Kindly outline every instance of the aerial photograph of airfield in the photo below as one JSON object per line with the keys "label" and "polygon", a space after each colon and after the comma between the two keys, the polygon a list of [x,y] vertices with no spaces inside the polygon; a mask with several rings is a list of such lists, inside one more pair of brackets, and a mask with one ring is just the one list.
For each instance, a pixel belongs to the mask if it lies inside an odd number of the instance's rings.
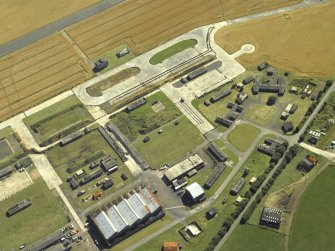
{"label": "aerial photograph of airfield", "polygon": [[335,215],[335,64],[335,0],[183,0],[2,0],[0,4],[0,193],[0,251],[224,251],[334,251]]}

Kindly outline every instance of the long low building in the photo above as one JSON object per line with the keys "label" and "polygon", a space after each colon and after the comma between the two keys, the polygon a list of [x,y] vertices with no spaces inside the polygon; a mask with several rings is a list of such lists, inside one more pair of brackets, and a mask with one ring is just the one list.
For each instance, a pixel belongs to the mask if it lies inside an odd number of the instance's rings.
{"label": "long low building", "polygon": [[6,178],[7,177],[11,175],[13,171],[14,170],[12,166],[8,166],[2,169],[0,169],[0,179]]}
{"label": "long low building", "polygon": [[162,210],[162,206],[156,197],[149,188],[144,187],[131,192],[127,195],[117,201],[113,201],[113,203],[109,203],[102,208],[89,214],[89,219],[92,220],[95,226],[109,247],[117,240],[128,237],[128,232],[134,229],[138,226],[147,222],[147,221],[151,222],[150,217],[157,215]]}
{"label": "long low building", "polygon": [[227,155],[223,152],[221,150],[215,143],[210,143],[212,144],[209,144],[207,149],[208,153],[212,156],[219,162],[224,162],[228,159]]}
{"label": "long low building", "polygon": [[204,166],[204,162],[199,155],[195,154],[168,169],[164,174],[164,177],[170,182],[181,177],[185,175],[190,171],[194,169],[200,169]]}
{"label": "long low building", "polygon": [[29,199],[26,199],[12,207],[7,210],[6,215],[9,217],[29,207],[33,204],[32,203]]}

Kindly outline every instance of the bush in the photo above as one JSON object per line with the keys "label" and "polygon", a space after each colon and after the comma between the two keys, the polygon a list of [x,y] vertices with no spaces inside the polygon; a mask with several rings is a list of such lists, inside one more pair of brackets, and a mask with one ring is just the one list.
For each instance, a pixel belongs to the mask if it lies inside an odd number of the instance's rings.
{"label": "bush", "polygon": [[236,207],[234,211],[231,215],[234,219],[238,218],[238,217],[243,210],[241,207]]}
{"label": "bush", "polygon": [[253,194],[249,191],[246,191],[244,195],[244,198],[249,199],[251,198]]}
{"label": "bush", "polygon": [[229,230],[234,221],[234,218],[230,217],[232,216],[227,216],[229,217],[226,217],[222,226],[223,227],[227,227],[228,231]]}
{"label": "bush", "polygon": [[282,156],[281,153],[276,152],[272,157],[270,161],[270,162],[274,163],[278,163],[278,162]]}
{"label": "bush", "polygon": [[277,100],[277,97],[273,95],[271,97],[270,95],[267,101],[267,105],[271,106],[275,104]]}

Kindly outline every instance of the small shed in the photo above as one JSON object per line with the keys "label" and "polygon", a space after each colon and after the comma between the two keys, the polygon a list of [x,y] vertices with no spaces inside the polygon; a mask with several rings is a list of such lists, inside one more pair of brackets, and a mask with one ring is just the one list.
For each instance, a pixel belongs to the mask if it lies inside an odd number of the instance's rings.
{"label": "small shed", "polygon": [[143,140],[144,143],[146,143],[150,141],[150,137],[148,136],[146,136]]}
{"label": "small shed", "polygon": [[294,127],[293,123],[291,121],[287,121],[289,122],[285,122],[282,127],[283,128],[281,128],[284,133],[289,133],[287,132],[293,131]]}
{"label": "small shed", "polygon": [[216,209],[213,207],[209,209],[206,213],[206,217],[209,219],[213,218],[217,213]]}

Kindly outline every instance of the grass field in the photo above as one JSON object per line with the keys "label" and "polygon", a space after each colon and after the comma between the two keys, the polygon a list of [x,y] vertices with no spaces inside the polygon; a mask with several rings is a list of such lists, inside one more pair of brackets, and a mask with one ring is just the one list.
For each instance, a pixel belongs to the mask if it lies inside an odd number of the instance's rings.
{"label": "grass field", "polygon": [[0,121],[7,119],[52,97],[83,82],[92,76],[92,72],[90,68],[83,59],[78,56],[69,42],[65,40],[60,33],[48,37],[24,48],[1,58],[0,61],[0,80],[1,84],[0,93]]}
{"label": "grass field", "polygon": [[199,42],[195,39],[187,39],[189,40],[184,40],[159,52],[151,57],[149,61],[151,63],[149,64],[155,65],[161,63],[165,60],[189,48],[193,48]]}
{"label": "grass field", "polygon": [[[136,56],[135,55],[131,49],[127,44],[123,44],[121,45],[116,47],[100,55],[91,60],[94,62],[98,60],[99,59],[107,59],[109,63],[109,65],[99,73],[103,73],[116,67],[134,58]],[[128,48],[130,50],[129,54],[126,55],[120,58],[119,58],[115,55],[124,48]]]}
{"label": "grass field", "polygon": [[[250,172],[247,178],[256,177],[262,174],[264,170],[268,165],[270,158],[267,156],[256,151],[253,151],[249,157],[232,180],[211,206],[213,206],[217,211],[217,216],[213,219],[207,220],[205,216],[207,208],[194,215],[182,223],[184,224],[196,221],[201,226],[204,232],[187,242],[182,238],[178,231],[183,225],[179,224],[158,236],[137,249],[137,251],[148,250],[160,250],[161,246],[164,241],[178,241],[184,245],[183,249],[187,251],[200,250],[205,250],[208,244],[213,237],[221,228],[225,218],[233,212],[236,206],[234,204],[236,197],[229,194],[229,192],[233,185],[242,175],[245,167],[249,168]],[[240,194],[243,194],[249,187],[246,183]],[[223,203],[223,199],[227,199],[227,203]]]}
{"label": "grass field", "polygon": [[82,104],[78,98],[74,95],[72,95],[30,116],[25,118],[23,121],[27,126],[35,137],[36,141],[39,143],[47,141],[50,139],[59,139],[60,136],[64,136],[71,133],[78,129],[83,127],[94,120],[91,115]]}
{"label": "grass field", "polygon": [[[226,90],[231,89],[232,84],[226,84],[198,99],[194,99],[191,104],[202,114],[207,118],[212,125],[216,127],[217,130],[222,132],[226,131],[226,127],[218,125],[215,121],[216,117],[219,116],[223,117],[227,115],[230,111],[227,107],[228,102],[234,103],[238,93],[240,93],[236,89],[232,89],[232,93],[228,96],[223,99],[209,106],[204,106],[204,101],[208,100],[214,95],[218,93]],[[249,98],[252,98],[251,85],[244,86],[244,92],[248,94]],[[234,83],[238,83],[248,74],[242,74],[242,75],[234,79]]]}
{"label": "grass field", "polygon": [[[256,51],[250,54],[244,54],[237,60],[247,68],[254,67],[264,60],[279,68],[286,69],[301,75],[323,77],[321,78],[333,77],[334,73],[332,61],[335,55],[335,48],[331,46],[335,35],[335,31],[333,28],[335,18],[333,14],[335,10],[335,3],[332,1],[326,4],[318,5],[306,9],[296,10],[284,14],[268,17],[263,17],[251,21],[240,23],[225,27],[218,31],[215,36],[216,42],[223,48],[230,53],[237,51],[243,44],[248,43],[255,45]],[[312,38],[309,34],[313,34]],[[314,44],[318,44],[317,48]],[[313,51],[313,53],[308,52]]]}
{"label": "grass field", "polygon": [[[110,155],[114,156],[117,160],[119,164],[122,164],[121,161],[113,150],[105,140],[97,129],[81,138],[63,147],[60,146],[56,146],[47,151],[46,153],[52,165],[63,181],[66,181],[67,176],[69,175],[66,171],[67,168],[78,167],[78,169],[88,165],[92,161],[104,155]],[[84,162],[91,159],[93,159],[87,163]]]}
{"label": "grass field", "polygon": [[24,150],[21,145],[14,133],[14,132],[11,127],[8,126],[0,130],[0,169],[9,165],[14,162],[20,158],[24,156]]}
{"label": "grass field", "polygon": [[[62,0],[53,1],[43,0],[28,0],[24,1],[16,0],[10,1],[0,1],[0,8],[1,12],[0,19],[0,23],[2,23],[2,32],[0,36],[0,45],[14,39],[27,33],[50,23],[97,2],[100,0],[88,0],[72,1],[70,2]],[[8,22],[9,19],[13,21]]]}
{"label": "grass field", "polygon": [[130,67],[132,68],[127,68],[120,71],[114,74],[106,79],[92,85],[87,88],[86,89],[89,95],[93,97],[98,97],[103,95],[103,91],[104,91],[111,87],[136,75],[140,73],[140,68],[136,67]]}
{"label": "grass field", "polygon": [[[72,191],[66,181],[67,177],[72,176],[76,170],[82,169],[87,173],[91,173],[97,170],[90,170],[88,166],[91,162],[104,156],[111,155],[116,159],[119,167],[117,171],[106,176],[113,179],[114,183],[113,187],[104,192],[104,196],[115,191],[125,185],[134,181],[134,178],[128,169],[122,162],[117,155],[102,136],[97,129],[81,138],[63,147],[57,146],[53,148],[46,153],[53,167],[63,181],[64,182],[63,187],[69,191]],[[84,197],[102,189],[99,187],[91,187],[98,181],[104,178],[103,175],[92,183],[89,183],[84,186],[81,186],[79,190],[85,189],[86,193],[83,197]],[[82,208],[86,208],[95,203],[92,201],[88,201],[82,204],[81,198],[77,198],[75,192],[72,201]],[[124,172],[128,177],[127,181],[123,181],[120,175]],[[73,168],[74,172],[70,174],[67,170],[67,168]]]}
{"label": "grass field", "polygon": [[[182,157],[187,153],[191,151],[196,147],[202,143],[205,140],[197,129],[186,117],[183,116],[178,119],[180,123],[176,126],[173,121],[151,132],[147,134],[151,139],[148,143],[143,143],[143,138],[139,138],[133,142],[134,145],[141,155],[148,161],[152,168],[156,169],[165,163],[169,163],[173,162]],[[163,129],[163,133],[159,134],[158,131],[159,129]]]}
{"label": "grass field", "polygon": [[[335,188],[335,184],[333,180],[335,176],[335,166],[330,166],[325,170],[312,182],[303,195],[302,199],[299,203],[298,208],[294,216],[289,241],[289,249],[298,251],[307,250],[333,250],[335,247],[333,239],[334,235],[335,217],[335,200],[331,199],[333,196],[333,192]],[[305,227],[307,226],[314,226],[312,227]]]}
{"label": "grass field", "polygon": [[[146,133],[148,133],[169,122],[181,116],[181,112],[162,92],[158,92],[146,98],[148,103],[134,110],[129,113],[125,112],[121,112],[112,118],[114,122],[122,132],[122,133],[126,135],[130,141],[135,141],[138,137],[142,136],[139,131],[142,130]],[[154,107],[160,108],[155,112],[152,105],[155,100],[159,101],[159,104]]]}
{"label": "grass field", "polygon": [[[0,219],[1,223],[0,234],[7,237],[5,238],[0,238],[0,247],[5,250],[12,250],[12,248],[18,249],[18,247],[24,243],[31,244],[45,236],[59,229],[66,224],[67,220],[62,206],[59,202],[60,199],[55,197],[41,178],[34,180],[34,184],[1,202],[0,209]],[[32,203],[30,207],[9,218],[5,216],[8,208],[25,199],[30,199]]]}
{"label": "grass field", "polygon": [[231,145],[232,144],[238,151],[244,152],[248,150],[250,146],[260,133],[260,130],[250,125],[246,124],[239,124],[230,132],[227,138],[227,139]]}
{"label": "grass field", "polygon": [[256,226],[248,225],[239,225],[220,250],[223,251],[282,251],[286,249],[284,249],[285,243],[285,239],[284,235],[268,230]]}
{"label": "grass field", "polygon": [[255,104],[249,107],[248,108],[246,112],[246,118],[249,120],[261,125],[268,125],[272,120],[277,111],[277,107],[276,106],[272,106]]}
{"label": "grass field", "polygon": [[[320,148],[321,149],[326,149],[331,143],[335,138],[335,125],[329,122],[328,119],[334,118],[335,95],[334,93],[333,93],[326,102],[326,105],[324,109],[317,114],[313,121],[312,126],[308,132],[311,130],[318,130],[325,129],[325,131],[326,135],[322,135],[318,141],[316,145],[316,147]],[[309,136],[306,136],[306,142],[309,138]]]}
{"label": "grass field", "polygon": [[[290,222],[289,218],[293,216],[289,212],[293,210],[293,204],[297,197],[297,196],[301,189],[296,185],[303,186],[313,179],[318,172],[320,168],[326,164],[326,160],[323,156],[316,155],[309,151],[301,147],[298,148],[298,153],[296,156],[287,166],[282,172],[270,189],[267,194],[262,200],[250,218],[248,223],[255,225],[259,225],[259,221],[264,206],[276,208],[281,208],[284,210],[283,215],[284,220],[282,222],[278,231],[283,234],[289,234],[288,231],[290,226]],[[318,164],[311,171],[306,174],[296,169],[297,165],[302,159],[309,154],[315,156],[318,160]],[[291,199],[287,200],[291,195]]]}

